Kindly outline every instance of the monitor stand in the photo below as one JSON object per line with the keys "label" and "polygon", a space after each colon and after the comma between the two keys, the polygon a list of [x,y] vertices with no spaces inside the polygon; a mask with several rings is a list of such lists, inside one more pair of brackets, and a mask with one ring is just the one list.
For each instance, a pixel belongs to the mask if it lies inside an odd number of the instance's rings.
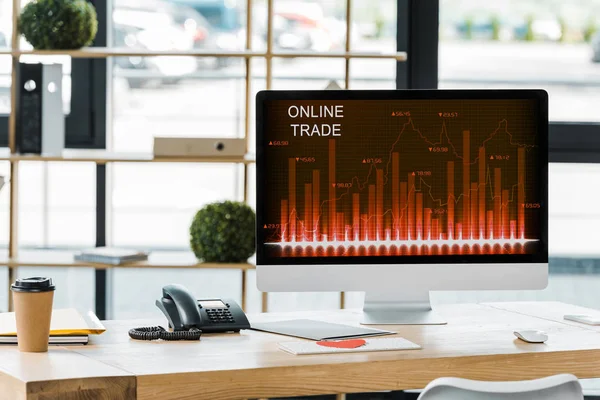
{"label": "monitor stand", "polygon": [[361,324],[369,325],[388,324],[411,325],[437,325],[446,324],[447,322],[436,314],[432,309],[428,290],[408,290],[399,290],[392,293],[372,292],[366,292],[363,309]]}

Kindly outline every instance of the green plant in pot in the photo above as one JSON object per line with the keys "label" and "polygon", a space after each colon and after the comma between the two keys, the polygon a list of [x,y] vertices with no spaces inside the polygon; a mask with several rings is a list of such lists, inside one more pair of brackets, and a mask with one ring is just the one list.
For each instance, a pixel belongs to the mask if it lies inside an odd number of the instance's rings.
{"label": "green plant in pot", "polygon": [[255,227],[256,219],[254,211],[244,203],[228,201],[207,204],[196,213],[190,227],[190,242],[192,250],[198,259],[207,262],[244,262],[255,253]]}
{"label": "green plant in pot", "polygon": [[18,26],[19,31],[34,48],[40,50],[48,50],[53,49],[62,50],[77,49],[91,44],[96,35],[98,26],[96,10],[92,4],[85,0],[33,0],[24,7],[19,17]]}

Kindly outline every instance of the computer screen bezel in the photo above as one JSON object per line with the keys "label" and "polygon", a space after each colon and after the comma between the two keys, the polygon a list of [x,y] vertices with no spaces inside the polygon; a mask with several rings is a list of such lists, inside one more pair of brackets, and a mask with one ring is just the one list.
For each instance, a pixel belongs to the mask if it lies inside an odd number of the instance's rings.
{"label": "computer screen bezel", "polygon": [[[341,90],[299,91],[277,90],[259,91],[256,96],[256,246],[257,265],[304,265],[327,264],[449,264],[472,263],[485,264],[508,263],[528,263],[535,264],[548,262],[548,93],[544,90],[539,89],[525,90],[499,89],[497,90]],[[540,149],[538,177],[540,186],[540,240],[537,253],[529,254],[497,254],[418,255],[386,256],[290,257],[268,257],[265,253],[265,239],[264,230],[257,228],[265,224],[266,206],[265,198],[267,189],[265,173],[266,162],[265,158],[266,138],[264,133],[265,125],[266,102],[282,100],[430,100],[519,100],[528,99],[537,101],[538,110],[537,114],[538,118],[537,124],[540,136],[538,141]]]}

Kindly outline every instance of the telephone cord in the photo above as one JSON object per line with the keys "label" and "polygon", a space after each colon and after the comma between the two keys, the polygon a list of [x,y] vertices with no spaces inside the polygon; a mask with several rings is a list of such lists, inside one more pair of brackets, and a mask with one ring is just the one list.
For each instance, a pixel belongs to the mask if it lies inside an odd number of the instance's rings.
{"label": "telephone cord", "polygon": [[196,328],[192,328],[187,331],[176,331],[170,332],[160,326],[156,326],[154,327],[140,327],[129,330],[129,335],[132,339],[141,340],[157,340],[161,339],[166,341],[189,340],[199,340],[203,331]]}

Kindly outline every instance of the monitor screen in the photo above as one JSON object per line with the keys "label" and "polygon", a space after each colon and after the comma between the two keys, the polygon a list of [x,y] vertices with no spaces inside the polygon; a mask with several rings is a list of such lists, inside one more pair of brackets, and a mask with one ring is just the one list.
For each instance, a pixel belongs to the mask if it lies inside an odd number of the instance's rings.
{"label": "monitor screen", "polygon": [[500,256],[523,256],[514,259],[528,259],[545,250],[546,204],[544,195],[547,182],[546,138],[540,139],[540,104],[535,98],[498,99],[491,98],[455,99],[367,99],[312,100],[266,99],[262,105],[262,127],[258,143],[260,188],[258,214],[259,262],[264,264],[324,261],[348,263],[360,259],[378,263],[411,261],[430,262],[442,256],[449,261],[498,261]]}

